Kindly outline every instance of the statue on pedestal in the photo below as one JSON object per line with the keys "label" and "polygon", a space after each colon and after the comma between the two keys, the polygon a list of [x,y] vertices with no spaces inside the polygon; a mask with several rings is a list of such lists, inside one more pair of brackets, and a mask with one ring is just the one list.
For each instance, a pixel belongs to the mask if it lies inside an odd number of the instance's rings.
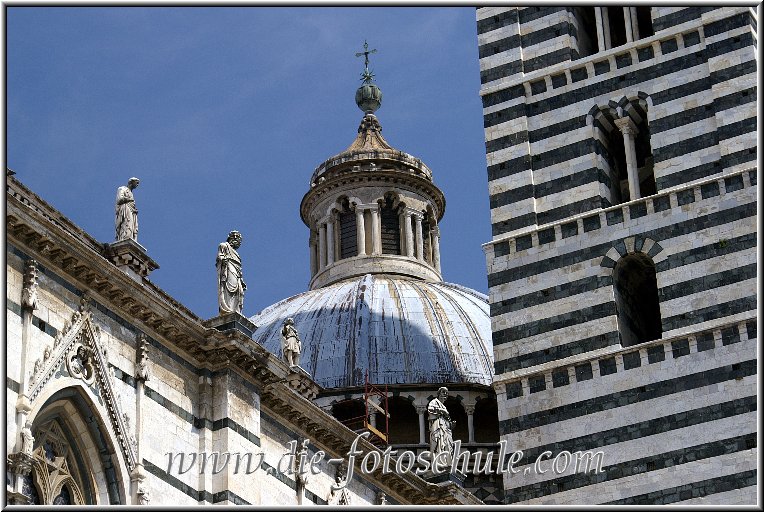
{"label": "statue on pedestal", "polygon": [[137,242],[138,226],[138,211],[135,205],[134,197],[132,192],[139,184],[139,178],[132,177],[128,181],[127,185],[119,187],[117,191],[115,209],[116,216],[115,221],[116,241],[131,239]]}
{"label": "statue on pedestal", "polygon": [[247,286],[243,280],[241,259],[237,251],[242,242],[242,235],[237,231],[231,231],[227,237],[227,241],[219,245],[216,261],[216,265],[218,276],[218,291],[219,311],[221,315],[232,313],[242,314],[244,295]]}
{"label": "statue on pedestal", "polygon": [[299,358],[301,350],[301,341],[294,325],[294,320],[291,318],[287,318],[284,322],[281,332],[282,340],[282,350],[283,356],[290,367],[299,366]]}
{"label": "statue on pedestal", "polygon": [[31,429],[31,425],[28,421],[20,431],[22,444],[21,451],[23,454],[31,457],[33,452],[34,438]]}
{"label": "statue on pedestal", "polygon": [[445,386],[438,389],[437,397],[430,401],[427,407],[430,431],[430,450],[434,457],[443,452],[449,453],[449,463],[454,448],[452,432],[452,428],[455,423],[451,420],[450,415],[445,405],[446,400],[448,396],[448,390]]}

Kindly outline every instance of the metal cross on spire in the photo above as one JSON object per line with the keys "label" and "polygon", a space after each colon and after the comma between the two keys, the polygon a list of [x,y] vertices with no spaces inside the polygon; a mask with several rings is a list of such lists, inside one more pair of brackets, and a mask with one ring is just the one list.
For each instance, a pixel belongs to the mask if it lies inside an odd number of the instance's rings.
{"label": "metal cross on spire", "polygon": [[368,70],[369,58],[369,54],[378,52],[376,49],[369,50],[367,41],[365,39],[364,44],[364,51],[356,53],[356,57],[364,56],[365,60],[365,67],[364,72],[361,74],[363,83],[369,83],[374,79],[374,74]]}

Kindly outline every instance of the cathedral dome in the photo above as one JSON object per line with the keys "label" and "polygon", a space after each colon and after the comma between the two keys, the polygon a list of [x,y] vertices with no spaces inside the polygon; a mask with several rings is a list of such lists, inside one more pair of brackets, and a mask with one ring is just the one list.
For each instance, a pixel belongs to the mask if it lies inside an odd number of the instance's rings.
{"label": "cathedral dome", "polygon": [[285,319],[292,317],[302,342],[300,366],[308,372],[320,386],[327,388],[363,386],[367,370],[370,381],[379,384],[430,384],[463,383],[490,385],[492,381],[493,363],[490,322],[487,297],[480,293],[454,284],[424,281],[386,275],[368,275],[342,281],[288,298],[265,309],[251,318],[258,327],[252,338],[275,354],[281,354],[280,330]]}

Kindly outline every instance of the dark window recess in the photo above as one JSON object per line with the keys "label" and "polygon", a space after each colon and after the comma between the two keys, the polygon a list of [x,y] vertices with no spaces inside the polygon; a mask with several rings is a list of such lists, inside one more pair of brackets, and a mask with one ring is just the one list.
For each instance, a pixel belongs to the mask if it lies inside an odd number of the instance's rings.
{"label": "dark window recess", "polygon": [[648,347],[648,363],[651,364],[663,361],[665,360],[665,350],[663,345],[656,345],[658,346]]}
{"label": "dark window recess", "polygon": [[730,177],[724,179],[725,189],[726,192],[732,192],[744,188],[744,183],[741,175]]}
{"label": "dark window recess", "polygon": [[608,73],[610,70],[610,64],[608,60],[602,60],[604,61],[596,62],[594,64],[594,71],[595,75],[599,75],[601,74]]}
{"label": "dark window recess", "polygon": [[746,327],[748,339],[756,339],[757,337],[757,326],[755,321],[750,321],[746,323]]}
{"label": "dark window recess", "polygon": [[736,326],[731,327],[727,328],[721,330],[722,345],[726,346],[732,344],[737,343],[741,341],[738,329]]}
{"label": "dark window recess", "polygon": [[577,54],[581,58],[594,54],[599,50],[596,29],[596,16],[594,7],[573,7],[573,13],[576,24]]}
{"label": "dark window recess", "polygon": [[700,42],[700,37],[698,31],[693,31],[683,35],[684,45],[686,47],[691,47]]}
{"label": "dark window recess", "polygon": [[531,83],[530,85],[532,94],[537,94],[545,92],[547,90],[546,83],[544,79],[543,79]]}
{"label": "dark window recess", "polygon": [[687,339],[683,339],[672,342],[672,354],[674,359],[687,355],[689,355],[690,351],[689,346],[689,342]]}
{"label": "dark window recess", "polygon": [[577,221],[572,222],[561,225],[561,230],[562,238],[567,238],[578,234],[578,228]]}
{"label": "dark window recess", "polygon": [[561,74],[553,75],[551,76],[552,86],[554,88],[558,88],[567,85],[567,79],[565,74],[563,73],[559,73]]}
{"label": "dark window recess", "polygon": [[658,212],[670,209],[670,197],[667,195],[661,196],[653,198],[653,202],[654,212]]}
{"label": "dark window recess", "polygon": [[625,67],[626,67],[632,64],[632,59],[630,54],[629,53],[626,53],[616,56],[616,67],[619,69]]}
{"label": "dark window recess", "polygon": [[623,7],[617,6],[619,7],[606,7],[608,17],[610,34],[611,48],[615,48],[624,44],[627,42],[625,21]]}
{"label": "dark window recess", "polygon": [[646,202],[641,202],[639,203],[633,204],[629,206],[629,215],[631,219],[642,217],[647,215],[647,211]]}
{"label": "dark window recess", "polygon": [[620,208],[606,212],[606,217],[607,225],[612,225],[624,222],[623,221],[623,212],[621,208]]}
{"label": "dark window recess", "polygon": [[532,240],[531,235],[527,235],[516,238],[516,252],[522,251],[532,247]]}
{"label": "dark window recess", "polygon": [[638,30],[639,32],[637,36],[635,33],[635,38],[646,38],[654,35],[654,32],[652,24],[651,9],[650,7],[636,7],[637,21]]}
{"label": "dark window recess", "polygon": [[668,40],[660,42],[661,50],[662,54],[668,54],[673,52],[678,49],[678,45],[676,39],[673,38]]}
{"label": "dark window recess", "polygon": [[585,67],[575,69],[571,70],[571,82],[577,82],[588,78],[588,73]]}
{"label": "dark window recess", "polygon": [[712,182],[702,185],[701,186],[701,197],[704,199],[711,197],[718,196],[720,193],[720,191],[718,182]]}
{"label": "dark window recess", "polygon": [[347,211],[339,213],[340,237],[340,259],[349,258],[358,255],[357,244],[356,217],[354,212]]}
{"label": "dark window recess", "polygon": [[600,373],[603,376],[611,374],[616,373],[617,370],[615,358],[611,358],[603,359],[599,361]]}
{"label": "dark window recess", "polygon": [[529,378],[529,389],[530,393],[534,393],[546,390],[546,381],[544,375],[540,376],[534,377]]}
{"label": "dark window recess", "polygon": [[649,47],[639,48],[637,51],[638,60],[641,62],[654,58],[654,54],[652,46],[647,46]]}
{"label": "dark window recess", "polygon": [[593,378],[592,368],[590,363],[585,363],[575,367],[576,381],[579,382],[591,379]]}
{"label": "dark window recess", "polygon": [[381,232],[382,254],[401,254],[400,231],[400,224],[399,215],[392,205],[392,199],[388,198],[385,204],[381,209]]}
{"label": "dark window recess", "polygon": [[429,218],[425,215],[422,222],[423,249],[424,258],[428,263],[432,264],[431,244],[431,240],[430,236],[431,226]]}
{"label": "dark window recess", "polygon": [[695,190],[691,189],[686,190],[677,192],[677,197],[679,207],[680,206],[691,203],[695,201],[694,191]]}
{"label": "dark window recess", "polygon": [[495,244],[494,245],[494,256],[495,258],[509,254],[509,242],[500,242]]}
{"label": "dark window recess", "polygon": [[555,241],[555,235],[554,228],[550,228],[539,231],[538,234],[539,244],[545,244],[550,242]]}
{"label": "dark window recess", "polygon": [[662,330],[655,265],[649,257],[642,253],[633,253],[621,258],[617,263],[613,271],[614,287],[619,333],[622,345],[629,346],[661,338]]}
{"label": "dark window recess", "polygon": [[554,371],[552,374],[552,379],[553,387],[557,388],[558,387],[564,386],[569,384],[569,373],[566,367],[565,369]]}
{"label": "dark window recess", "polygon": [[703,333],[697,336],[697,351],[700,352],[708,350],[715,348],[715,342],[714,337],[712,333]]}
{"label": "dark window recess", "polygon": [[522,384],[519,380],[506,385],[506,391],[507,399],[510,399],[522,396],[523,395]]}
{"label": "dark window recess", "polygon": [[584,232],[586,232],[598,229],[601,227],[601,224],[599,215],[595,215],[593,216],[587,217],[583,219],[583,224]]}
{"label": "dark window recess", "polygon": [[623,355],[624,367],[625,370],[630,370],[628,369],[636,368],[641,366],[641,356],[639,351],[635,351],[633,352],[627,353]]}

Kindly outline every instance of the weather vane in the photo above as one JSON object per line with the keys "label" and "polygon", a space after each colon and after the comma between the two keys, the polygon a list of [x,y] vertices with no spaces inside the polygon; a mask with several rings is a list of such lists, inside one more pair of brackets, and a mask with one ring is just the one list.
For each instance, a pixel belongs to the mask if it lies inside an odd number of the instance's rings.
{"label": "weather vane", "polygon": [[369,58],[369,54],[378,52],[376,49],[368,50],[368,44],[366,40],[364,42],[364,51],[356,53],[356,57],[364,56],[365,60],[365,67],[364,72],[361,74],[363,83],[369,83],[374,79],[374,74],[368,70]]}

